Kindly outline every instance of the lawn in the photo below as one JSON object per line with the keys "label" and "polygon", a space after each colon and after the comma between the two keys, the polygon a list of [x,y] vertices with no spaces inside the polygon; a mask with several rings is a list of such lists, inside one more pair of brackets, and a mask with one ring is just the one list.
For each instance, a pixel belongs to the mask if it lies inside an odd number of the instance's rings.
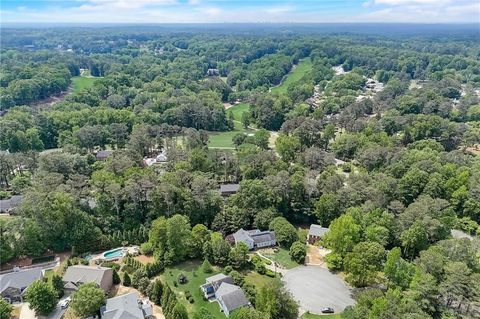
{"label": "lawn", "polygon": [[274,278],[263,275],[261,275],[256,272],[249,272],[245,277],[245,281],[249,283],[254,285],[257,290],[260,289],[267,284],[275,280]]}
{"label": "lawn", "polygon": [[289,86],[289,85],[298,81],[309,71],[312,69],[312,63],[310,58],[306,58],[301,60],[300,61],[293,71],[290,72],[284,79],[281,84],[271,89],[272,93],[286,93]]}
{"label": "lawn", "polygon": [[330,314],[320,315],[308,313],[306,313],[301,316],[301,319],[341,319],[343,315],[339,314]]}
{"label": "lawn", "polygon": [[240,122],[234,122],[234,130],[230,131],[222,132],[209,132],[209,142],[208,147],[212,149],[235,149],[232,139],[236,134],[243,133],[254,133],[254,131],[249,129],[245,130]]}
{"label": "lawn", "polygon": [[230,111],[233,113],[235,122],[236,121],[240,121],[241,123],[242,118],[242,114],[249,111],[250,107],[250,104],[246,103],[239,103],[234,105],[228,109],[226,111],[227,115]]}
{"label": "lawn", "polygon": [[83,90],[93,86],[94,82],[99,78],[91,77],[86,77],[78,76],[72,78],[73,89],[71,93],[76,94]]}
{"label": "lawn", "polygon": [[[203,295],[200,289],[200,285],[204,284],[206,278],[214,275],[220,272],[219,270],[209,274],[204,273],[200,268],[201,264],[201,261],[188,261],[170,268],[166,268],[164,272],[161,276],[161,279],[165,282],[167,282],[177,295],[179,301],[183,303],[187,308],[190,314],[195,312],[204,307],[216,318],[221,319],[225,319],[225,315],[220,310],[220,308],[217,302],[211,302],[203,300]],[[188,283],[184,284],[185,285],[178,284],[178,288],[174,286],[173,281],[177,281],[177,276],[182,272],[188,279]],[[185,291],[190,291],[190,292],[194,299],[194,303],[190,304],[185,297]]]}
{"label": "lawn", "polygon": [[277,248],[277,252],[267,253],[263,253],[263,255],[275,261],[283,267],[287,269],[291,269],[296,267],[300,265],[299,264],[291,259],[290,255],[288,250],[283,248]]}

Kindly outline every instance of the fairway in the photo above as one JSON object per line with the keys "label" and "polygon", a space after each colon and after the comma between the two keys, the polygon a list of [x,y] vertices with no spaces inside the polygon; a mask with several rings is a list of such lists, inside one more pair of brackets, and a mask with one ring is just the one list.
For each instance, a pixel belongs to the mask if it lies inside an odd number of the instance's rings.
{"label": "fairway", "polygon": [[227,115],[230,111],[233,113],[235,122],[236,121],[241,121],[243,113],[248,112],[250,108],[250,104],[246,103],[239,103],[234,105],[228,109],[226,111]]}
{"label": "fairway", "polygon": [[230,131],[222,132],[209,132],[209,142],[208,147],[212,149],[236,149],[231,139],[236,135],[240,133],[248,133],[246,134],[254,133],[254,131],[250,129],[245,130],[242,125],[242,124],[238,122],[234,122],[234,130]]}
{"label": "fairway", "polygon": [[281,84],[272,88],[271,91],[273,93],[286,93],[289,86],[289,85],[298,81],[308,72],[312,69],[312,63],[310,58],[307,58],[300,60],[298,64],[284,79]]}
{"label": "fairway", "polygon": [[73,87],[72,94],[76,94],[83,90],[91,87],[98,78],[92,77],[86,77],[78,76],[72,78],[72,85]]}

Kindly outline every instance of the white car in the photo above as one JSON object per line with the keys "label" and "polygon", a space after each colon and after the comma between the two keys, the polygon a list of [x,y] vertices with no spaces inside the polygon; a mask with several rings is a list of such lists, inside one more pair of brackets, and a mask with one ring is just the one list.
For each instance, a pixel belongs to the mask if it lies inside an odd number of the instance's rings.
{"label": "white car", "polygon": [[69,297],[60,302],[60,305],[62,309],[66,309],[68,307],[71,300],[71,298]]}

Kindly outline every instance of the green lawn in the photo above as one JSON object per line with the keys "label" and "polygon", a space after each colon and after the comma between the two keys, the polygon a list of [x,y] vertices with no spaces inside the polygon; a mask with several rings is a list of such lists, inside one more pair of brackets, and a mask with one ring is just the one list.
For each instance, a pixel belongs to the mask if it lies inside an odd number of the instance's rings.
{"label": "green lawn", "polygon": [[75,94],[87,88],[91,87],[98,78],[77,76],[72,78],[72,82],[73,88],[72,93]]}
{"label": "green lawn", "polygon": [[242,118],[242,114],[249,111],[250,105],[251,104],[245,103],[240,103],[230,107],[227,111],[226,109],[227,115],[230,111],[233,113],[234,117],[235,120],[241,122]]}
{"label": "green lawn", "polygon": [[286,93],[289,85],[298,81],[309,71],[312,69],[312,63],[310,58],[306,58],[301,60],[300,61],[294,70],[289,73],[284,79],[282,83],[278,86],[274,87],[271,91],[274,93]]}
{"label": "green lawn", "polygon": [[254,131],[249,129],[247,130],[244,129],[241,123],[235,122],[234,125],[235,125],[234,130],[230,131],[222,132],[209,132],[209,142],[208,147],[214,149],[235,149],[232,139],[236,134],[241,133],[253,133]]}
{"label": "green lawn", "polygon": [[261,275],[256,272],[249,272],[245,277],[245,281],[255,286],[257,290],[260,289],[267,284],[275,280],[274,278],[263,275]]}
{"label": "green lawn", "polygon": [[299,264],[291,259],[290,255],[288,250],[283,248],[278,248],[278,252],[269,254],[268,253],[264,253],[265,256],[275,261],[282,266],[287,269],[291,269],[296,267],[300,265]]}
{"label": "green lawn", "polygon": [[[203,300],[203,295],[200,289],[200,285],[204,284],[206,278],[214,275],[221,271],[217,271],[210,274],[206,274],[199,268],[201,265],[201,261],[188,261],[170,268],[165,269],[164,273],[161,275],[161,279],[165,282],[167,282],[177,295],[179,301],[183,303],[187,308],[190,314],[195,312],[204,307],[211,312],[214,318],[225,319],[225,315],[220,310],[220,308],[217,302],[211,302]],[[179,284],[177,288],[172,282],[177,280],[177,276],[182,272],[188,279],[188,283],[183,285]],[[190,292],[194,299],[194,303],[190,304],[185,297],[185,291],[190,291]]]}
{"label": "green lawn", "polygon": [[301,319],[340,319],[342,318],[341,314],[332,314],[320,315],[308,313],[306,313],[301,316]]}

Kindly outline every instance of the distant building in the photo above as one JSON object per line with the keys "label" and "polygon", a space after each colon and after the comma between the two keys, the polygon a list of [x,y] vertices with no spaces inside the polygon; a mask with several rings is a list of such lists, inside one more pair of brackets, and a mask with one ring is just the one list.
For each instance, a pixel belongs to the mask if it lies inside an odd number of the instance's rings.
{"label": "distant building", "polygon": [[28,287],[33,282],[42,278],[43,277],[43,273],[41,268],[36,268],[21,270],[17,268],[17,269],[10,273],[0,275],[0,296],[4,299],[11,303],[16,302],[23,302],[23,296]]}
{"label": "distant building", "polygon": [[220,185],[220,191],[219,189],[220,195],[225,197],[237,193],[240,187],[240,185],[238,184],[224,184]]}
{"label": "distant building", "polygon": [[312,224],[310,227],[308,235],[308,243],[313,245],[316,242],[322,238],[329,230],[329,229],[316,224]]}
{"label": "distant building", "polygon": [[231,312],[238,308],[246,306],[251,306],[242,289],[238,286],[233,284],[233,279],[230,277],[223,274],[219,274],[214,276],[213,276],[206,279],[206,283],[200,287],[204,294],[207,299],[214,298],[216,299],[225,315],[228,317]]}
{"label": "distant building", "polygon": [[8,199],[0,200],[0,213],[3,213],[14,214],[16,207],[18,206],[22,203],[24,198],[23,195],[13,195],[12,197]]}
{"label": "distant building", "polygon": [[107,293],[110,289],[113,283],[113,270],[109,268],[97,266],[92,266],[76,265],[68,267],[63,277],[64,287],[67,292],[73,292],[77,290],[81,284],[93,282],[97,284],[102,289]]}
{"label": "distant building", "polygon": [[106,305],[101,308],[101,319],[140,319],[153,318],[153,309],[152,305],[148,300],[144,300],[140,299],[137,292],[132,292],[127,294],[114,297],[114,298],[107,299]]}
{"label": "distant building", "polygon": [[96,159],[102,161],[104,161],[113,154],[113,151],[111,150],[101,150],[96,153]]}
{"label": "distant building", "polygon": [[219,70],[214,68],[210,68],[209,70],[208,68],[206,75],[209,76],[219,76]]}
{"label": "distant building", "polygon": [[250,250],[260,248],[275,246],[276,244],[276,239],[275,232],[271,231],[261,231],[257,229],[251,230],[245,230],[241,229],[233,234],[227,236],[227,240],[235,244],[242,242],[248,246]]}
{"label": "distant building", "polygon": [[159,164],[166,163],[168,160],[168,158],[165,152],[163,151],[155,157],[149,158],[144,158],[144,164],[147,166],[151,166],[155,164]]}

